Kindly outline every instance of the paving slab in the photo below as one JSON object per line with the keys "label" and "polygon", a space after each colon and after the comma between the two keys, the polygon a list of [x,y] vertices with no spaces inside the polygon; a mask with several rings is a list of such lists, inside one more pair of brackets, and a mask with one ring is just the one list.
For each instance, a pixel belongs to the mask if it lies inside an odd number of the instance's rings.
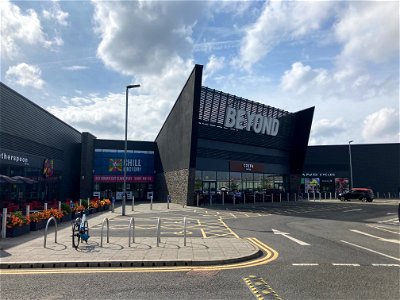
{"label": "paving slab", "polygon": [[[246,239],[231,237],[215,237],[211,238],[193,237],[187,237],[185,247],[183,237],[162,237],[157,247],[157,236],[135,237],[135,242],[129,247],[128,236],[115,235],[116,230],[109,230],[109,244],[107,241],[105,228],[103,234],[103,243],[101,248],[101,238],[100,234],[93,234],[87,244],[82,242],[76,250],[72,245],[72,238],[71,223],[67,222],[66,224],[61,223],[57,227],[57,242],[55,238],[55,227],[48,228],[46,246],[44,248],[44,230],[33,232],[20,237],[0,239],[0,268],[51,268],[74,267],[115,267],[172,266],[176,265],[189,266],[228,264],[254,259],[262,255],[262,251],[255,245]],[[134,212],[128,205],[126,211],[128,220],[130,216],[137,216],[144,213],[166,213],[172,211],[184,211],[189,209],[193,212],[193,208],[187,208],[174,204],[170,204],[170,210],[167,210],[166,204],[155,203],[151,211],[149,205],[137,205]],[[96,233],[99,232],[105,218],[112,219],[120,216],[122,208],[118,207],[114,212],[104,212],[88,216],[89,228],[96,226]]]}

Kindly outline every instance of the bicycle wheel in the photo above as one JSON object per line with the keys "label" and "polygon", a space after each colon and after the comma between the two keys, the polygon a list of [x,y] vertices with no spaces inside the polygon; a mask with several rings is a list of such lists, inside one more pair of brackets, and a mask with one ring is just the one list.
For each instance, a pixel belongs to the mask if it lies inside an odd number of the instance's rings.
{"label": "bicycle wheel", "polygon": [[78,248],[80,241],[80,234],[79,229],[79,225],[80,224],[74,223],[72,227],[72,246],[76,249]]}

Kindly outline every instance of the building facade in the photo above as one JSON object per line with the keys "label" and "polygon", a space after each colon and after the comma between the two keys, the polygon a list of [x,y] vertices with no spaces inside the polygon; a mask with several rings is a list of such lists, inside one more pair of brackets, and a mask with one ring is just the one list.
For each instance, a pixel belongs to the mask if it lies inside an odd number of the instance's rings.
{"label": "building facade", "polygon": [[80,163],[81,139],[81,133],[2,83],[0,83],[0,176],[0,195],[1,205],[6,207],[8,203],[14,203],[22,207],[26,202],[50,202],[56,199],[74,198],[79,197],[79,185]]}

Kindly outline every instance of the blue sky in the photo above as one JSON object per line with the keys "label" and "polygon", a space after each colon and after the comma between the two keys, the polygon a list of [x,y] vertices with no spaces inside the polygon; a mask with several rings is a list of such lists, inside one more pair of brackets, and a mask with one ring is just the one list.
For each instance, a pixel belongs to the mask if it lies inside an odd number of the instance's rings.
{"label": "blue sky", "polygon": [[99,138],[110,139],[124,139],[125,85],[140,82],[141,87],[130,91],[128,139],[153,141],[196,62],[204,66],[203,85],[293,112],[312,106],[316,107],[309,144],[346,144],[350,139],[359,144],[399,142],[399,3],[395,1],[377,2],[367,1],[141,1],[1,1],[1,81],[80,131],[89,131]]}

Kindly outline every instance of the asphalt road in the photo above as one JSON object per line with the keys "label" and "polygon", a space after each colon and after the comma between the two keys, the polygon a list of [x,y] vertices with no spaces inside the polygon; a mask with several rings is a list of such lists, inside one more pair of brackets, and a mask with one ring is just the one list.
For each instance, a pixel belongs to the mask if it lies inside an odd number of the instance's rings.
{"label": "asphalt road", "polygon": [[[193,236],[217,237],[232,234],[228,228],[241,237],[254,237],[277,251],[279,255],[277,259],[267,264],[254,267],[221,271],[216,267],[207,271],[171,272],[153,272],[139,273],[132,270],[123,270],[115,272],[89,273],[84,270],[76,270],[72,273],[20,275],[1,275],[1,299],[190,299],[372,299],[400,299],[400,230],[397,214],[398,201],[377,201],[372,203],[350,202],[323,203],[317,202],[287,203],[270,204],[263,207],[201,209],[187,215]],[[180,235],[178,223],[183,216],[178,212],[167,215],[163,234],[169,236]],[[154,230],[156,215],[150,214],[137,219],[138,234],[146,236]],[[123,226],[124,219],[114,221],[110,226]],[[227,227],[221,226],[219,220],[223,220]],[[93,229],[91,234],[96,234],[97,229]]]}

